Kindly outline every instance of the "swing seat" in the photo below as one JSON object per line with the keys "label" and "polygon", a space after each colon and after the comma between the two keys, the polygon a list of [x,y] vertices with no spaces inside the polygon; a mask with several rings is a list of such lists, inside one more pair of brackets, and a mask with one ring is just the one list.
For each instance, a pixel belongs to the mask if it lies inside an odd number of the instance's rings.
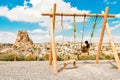
{"label": "swing seat", "polygon": [[67,60],[69,61],[64,61],[63,66],[65,69],[67,65],[67,64],[72,63],[73,63],[73,67],[77,68],[76,67],[76,60]]}
{"label": "swing seat", "polygon": [[81,53],[81,56],[88,56],[89,54],[89,52],[84,52],[86,53]]}

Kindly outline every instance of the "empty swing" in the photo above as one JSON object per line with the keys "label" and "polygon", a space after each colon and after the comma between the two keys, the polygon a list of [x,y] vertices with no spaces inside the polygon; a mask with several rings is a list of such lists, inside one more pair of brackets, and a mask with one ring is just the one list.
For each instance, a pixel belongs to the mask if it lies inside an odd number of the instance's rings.
{"label": "empty swing", "polygon": [[[67,60],[67,62],[64,58],[63,68],[64,67],[65,69],[68,63],[73,63],[73,66],[76,67],[76,60],[75,59],[73,60]],[[76,24],[75,15],[74,17],[74,26],[73,24],[74,28],[73,26],[74,35],[73,33],[74,37],[74,40],[73,45],[74,43],[74,47],[75,49],[76,37]],[[64,31],[63,28],[64,30],[63,25],[63,15],[61,15],[61,24],[63,36],[63,44],[64,42]],[[74,48],[74,52],[75,54],[75,50]],[[65,52],[64,51],[64,53],[65,53]]]}
{"label": "empty swing", "polygon": [[63,14],[61,14],[61,21],[62,33],[62,44],[63,42],[62,49],[63,50],[62,53],[64,57],[63,59],[65,62],[65,55],[64,42],[64,32],[63,19]]}

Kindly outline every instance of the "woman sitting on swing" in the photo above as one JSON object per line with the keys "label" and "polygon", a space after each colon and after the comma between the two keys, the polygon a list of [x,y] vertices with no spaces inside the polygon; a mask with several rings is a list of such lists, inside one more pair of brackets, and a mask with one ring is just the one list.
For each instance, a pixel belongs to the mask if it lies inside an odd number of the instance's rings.
{"label": "woman sitting on swing", "polygon": [[89,41],[85,41],[84,45],[81,47],[81,52],[83,53],[87,53],[85,54],[89,55],[89,51],[90,45],[88,42]]}

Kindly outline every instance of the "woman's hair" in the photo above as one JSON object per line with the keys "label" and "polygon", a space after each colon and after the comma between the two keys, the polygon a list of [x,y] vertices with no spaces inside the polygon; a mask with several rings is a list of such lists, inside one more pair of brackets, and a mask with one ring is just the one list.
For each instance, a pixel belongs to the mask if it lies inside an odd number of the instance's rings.
{"label": "woman's hair", "polygon": [[85,44],[88,44],[88,41],[86,39]]}
{"label": "woman's hair", "polygon": [[85,42],[86,45],[87,43],[86,47],[89,48],[90,48],[90,46],[87,40]]}

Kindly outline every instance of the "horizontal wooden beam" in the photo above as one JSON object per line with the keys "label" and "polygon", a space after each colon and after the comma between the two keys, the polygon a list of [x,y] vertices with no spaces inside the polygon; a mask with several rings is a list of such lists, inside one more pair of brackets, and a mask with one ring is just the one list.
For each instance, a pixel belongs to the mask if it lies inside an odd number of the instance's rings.
{"label": "horizontal wooden beam", "polygon": [[[54,15],[59,16],[81,16],[92,17],[96,17],[96,16],[100,17],[104,17],[104,14],[88,14],[76,13],[57,13]],[[42,16],[52,16],[52,14],[50,13],[42,13]],[[107,17],[111,17],[112,18],[116,16],[113,14],[108,14]]]}

